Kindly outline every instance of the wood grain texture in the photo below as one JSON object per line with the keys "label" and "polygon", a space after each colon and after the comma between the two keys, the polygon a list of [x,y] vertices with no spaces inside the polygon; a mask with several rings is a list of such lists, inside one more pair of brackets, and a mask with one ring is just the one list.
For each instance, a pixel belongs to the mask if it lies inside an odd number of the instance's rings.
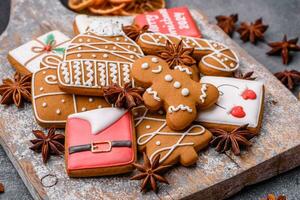
{"label": "wood grain texture", "polygon": [[[243,152],[241,157],[236,157],[231,154],[218,154],[212,148],[200,153],[199,159],[195,166],[188,168],[177,166],[166,174],[171,186],[162,185],[158,194],[150,193],[142,195],[139,191],[139,181],[129,181],[130,174],[119,176],[85,179],[71,179],[66,176],[63,157],[53,157],[47,165],[43,165],[40,155],[29,150],[32,129],[40,129],[34,120],[31,105],[26,104],[24,108],[19,110],[12,106],[8,107],[0,106],[0,142],[31,193],[35,199],[105,199],[110,198],[117,199],[178,199],[182,198],[191,199],[223,199],[237,192],[247,185],[261,181],[300,165],[300,158],[297,156],[300,150],[300,104],[292,94],[273,77],[271,73],[251,57],[214,25],[209,24],[207,19],[201,12],[193,11],[193,15],[200,27],[205,37],[225,43],[236,51],[241,61],[241,68],[247,71],[251,69],[255,71],[257,76],[265,82],[266,90],[265,109],[263,126],[259,137],[255,138],[253,147],[248,151]],[[0,70],[1,77],[10,76],[14,71],[7,62],[6,57],[8,51],[35,37],[54,29],[60,30],[72,37],[72,24],[75,14],[65,8],[57,1],[42,0],[38,1],[31,0],[21,1],[13,0],[12,5],[12,13],[8,28],[0,38],[0,62],[2,66]],[[49,173],[57,175],[58,184],[51,188],[44,188],[40,182],[41,177]]]}

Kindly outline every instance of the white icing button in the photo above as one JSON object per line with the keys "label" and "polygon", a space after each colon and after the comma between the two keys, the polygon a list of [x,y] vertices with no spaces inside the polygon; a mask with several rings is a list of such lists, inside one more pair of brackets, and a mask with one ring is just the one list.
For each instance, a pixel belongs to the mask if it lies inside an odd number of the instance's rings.
{"label": "white icing button", "polygon": [[42,105],[44,108],[47,107],[47,103],[45,101]]}
{"label": "white icing button", "polygon": [[89,98],[89,102],[93,102],[94,101],[93,98]]}
{"label": "white icing button", "polygon": [[178,89],[179,88],[181,87],[181,83],[177,81],[175,81],[173,85],[174,87]]}
{"label": "white icing button", "polygon": [[154,63],[158,63],[159,62],[158,58],[154,57],[150,60]]}
{"label": "white icing button", "polygon": [[165,77],[165,81],[170,82],[174,79],[173,78],[170,74],[167,74]]}
{"label": "white icing button", "polygon": [[103,54],[104,59],[105,58],[108,58],[108,54]]}
{"label": "white icing button", "polygon": [[81,56],[81,54],[77,54],[77,57],[80,58]]}
{"label": "white icing button", "polygon": [[184,88],[181,90],[181,94],[184,96],[188,96],[190,92],[189,91],[187,88]]}
{"label": "white icing button", "polygon": [[161,142],[160,141],[156,141],[156,145],[159,146],[161,145]]}
{"label": "white icing button", "polygon": [[146,129],[150,129],[152,127],[150,125],[146,125]]}
{"label": "white icing button", "polygon": [[60,115],[61,114],[61,110],[59,109],[57,109],[56,112],[57,115]]}
{"label": "white icing button", "polygon": [[96,58],[96,55],[94,54],[91,55],[93,56],[91,57]]}
{"label": "white icing button", "polygon": [[143,68],[141,69],[148,69],[149,68],[149,64],[147,63],[143,63],[141,67]]}
{"label": "white icing button", "polygon": [[102,105],[99,105],[98,107],[99,109],[102,108]]}
{"label": "white icing button", "polygon": [[224,60],[227,61],[228,61],[228,58],[225,57]]}
{"label": "white icing button", "polygon": [[45,89],[42,87],[40,87],[40,91],[43,91]]}
{"label": "white icing button", "polygon": [[80,110],[85,111],[88,109],[84,107]]}
{"label": "white icing button", "polygon": [[158,113],[162,115],[163,114],[165,113],[161,110],[159,110]]}
{"label": "white icing button", "polygon": [[64,103],[65,103],[65,99],[62,99],[61,102]]}
{"label": "white icing button", "polygon": [[116,41],[120,41],[120,37],[119,39],[117,36]]}

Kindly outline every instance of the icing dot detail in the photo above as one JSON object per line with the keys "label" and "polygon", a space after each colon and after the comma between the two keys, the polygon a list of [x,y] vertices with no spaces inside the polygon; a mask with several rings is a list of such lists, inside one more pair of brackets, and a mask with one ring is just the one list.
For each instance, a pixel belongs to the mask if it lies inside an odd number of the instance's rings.
{"label": "icing dot detail", "polygon": [[43,71],[43,74],[46,74],[46,71]]}
{"label": "icing dot detail", "polygon": [[184,96],[188,96],[190,92],[189,91],[187,88],[184,88],[181,90],[181,94]]}
{"label": "icing dot detail", "polygon": [[42,107],[45,107],[43,108],[47,107],[47,103],[45,101],[42,105]]}
{"label": "icing dot detail", "polygon": [[159,62],[158,58],[154,57],[150,60],[154,63],[158,63]]}
{"label": "icing dot detail", "polygon": [[120,37],[119,39],[117,36],[116,41],[120,41]]}
{"label": "icing dot detail", "polygon": [[149,68],[149,64],[147,63],[143,63],[141,67],[143,68],[141,69],[148,69]]}
{"label": "icing dot detail", "polygon": [[87,39],[87,42],[91,42],[91,40],[89,39]]}
{"label": "icing dot detail", "polygon": [[129,57],[133,59],[135,57],[133,55],[129,55],[131,56]]}
{"label": "icing dot detail", "polygon": [[85,111],[87,111],[87,108],[83,107],[81,110],[84,112]]}
{"label": "icing dot detail", "polygon": [[93,98],[89,98],[89,102],[93,102],[95,100]]}
{"label": "icing dot detail", "polygon": [[152,127],[150,125],[146,125],[146,129],[150,129]]}
{"label": "icing dot detail", "polygon": [[102,108],[102,105],[100,105],[99,104],[98,109]]}
{"label": "icing dot detail", "polygon": [[108,46],[106,44],[105,49],[108,49]]}
{"label": "icing dot detail", "polygon": [[170,82],[174,79],[173,78],[170,74],[167,74],[165,77],[165,81]]}
{"label": "icing dot detail", "polygon": [[103,54],[104,59],[105,58],[108,58],[108,54]]}
{"label": "icing dot detail", "polygon": [[83,42],[83,39],[79,39],[79,42]]}
{"label": "icing dot detail", "polygon": [[57,109],[56,112],[57,115],[60,115],[61,114],[61,110],[59,109]]}
{"label": "icing dot detail", "polygon": [[156,141],[156,145],[159,146],[161,145],[161,142],[160,141]]}
{"label": "icing dot detail", "polygon": [[94,54],[91,55],[93,56],[91,57],[96,58],[96,55]]}
{"label": "icing dot detail", "polygon": [[77,57],[80,58],[81,56],[81,54],[77,54]]}
{"label": "icing dot detail", "polygon": [[116,50],[116,47],[114,45],[113,49]]}
{"label": "icing dot detail", "polygon": [[45,89],[42,87],[41,86],[39,90],[42,91]]}
{"label": "icing dot detail", "polygon": [[61,102],[64,103],[65,103],[65,99],[62,99]]}
{"label": "icing dot detail", "polygon": [[173,85],[175,89],[176,87],[177,89],[181,87],[181,83],[177,81],[175,81]]}
{"label": "icing dot detail", "polygon": [[81,50],[82,48],[83,47],[78,47],[78,50]]}

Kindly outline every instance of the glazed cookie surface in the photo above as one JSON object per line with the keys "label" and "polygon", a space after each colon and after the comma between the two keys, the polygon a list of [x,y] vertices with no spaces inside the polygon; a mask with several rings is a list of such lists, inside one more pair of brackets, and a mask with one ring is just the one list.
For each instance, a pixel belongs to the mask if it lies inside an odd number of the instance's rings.
{"label": "glazed cookie surface", "polygon": [[122,86],[126,83],[132,82],[132,86],[134,83],[130,75],[130,70],[134,61],[144,55],[140,48],[136,43],[126,36],[102,36],[92,33],[87,33],[85,34],[81,34],[72,39],[68,47],[67,48],[63,59],[58,66],[57,72],[58,74],[58,80],[60,88],[65,91],[71,93],[83,95],[102,96],[103,92],[102,87],[117,84]]}
{"label": "glazed cookie surface", "polygon": [[137,60],[133,65],[132,72],[132,76],[136,82],[147,89],[143,96],[144,102],[147,108],[154,111],[162,108],[167,112],[166,117],[168,127],[175,130],[182,130],[189,126],[196,117],[199,109],[206,109],[214,105],[218,98],[219,94],[217,88],[210,84],[202,84],[191,79],[191,73],[187,68],[183,68],[180,66],[175,66],[173,70],[169,68],[168,64],[163,60],[154,56],[147,56]]}
{"label": "glazed cookie surface", "polygon": [[170,165],[174,164],[179,163],[185,166],[189,166],[193,164],[197,161],[198,157],[197,152],[206,147],[209,143],[212,137],[212,134],[202,126],[194,124],[182,131],[175,131],[170,129],[167,125],[165,116],[165,112],[161,110],[157,112],[150,112],[145,106],[140,106],[133,109],[132,113],[133,113],[136,129],[138,150],[146,153],[152,162],[154,157],[158,154],[160,154],[160,163],[164,165]]}
{"label": "glazed cookie surface", "polygon": [[201,77],[201,83],[207,83],[215,85],[218,89],[220,93],[220,97],[214,106],[207,110],[202,111],[196,120],[206,127],[211,128],[222,128],[229,131],[234,129],[245,124],[249,124],[248,129],[252,132],[257,133],[260,129],[262,121],[264,100],[264,87],[263,82],[259,81],[249,80],[245,80],[233,78],[229,78],[208,76]]}
{"label": "glazed cookie surface", "polygon": [[69,41],[71,39],[59,31],[55,30],[47,33],[33,40],[28,42],[13,50],[9,51],[8,56],[8,60],[15,69],[19,72],[23,74],[30,74],[35,72],[40,69],[40,63],[43,58],[48,55],[54,55],[62,58],[65,49]]}
{"label": "glazed cookie surface", "polygon": [[143,33],[139,38],[137,42],[139,44],[146,55],[156,55],[162,50],[166,47],[167,41],[169,41],[173,44],[178,44],[182,40],[185,48],[194,48],[193,57],[199,61],[198,67],[201,73],[205,75],[226,76],[232,76],[233,72],[237,70],[239,66],[239,60],[235,52],[230,49],[225,45],[215,41],[199,38],[180,36],[171,35],[158,33]]}

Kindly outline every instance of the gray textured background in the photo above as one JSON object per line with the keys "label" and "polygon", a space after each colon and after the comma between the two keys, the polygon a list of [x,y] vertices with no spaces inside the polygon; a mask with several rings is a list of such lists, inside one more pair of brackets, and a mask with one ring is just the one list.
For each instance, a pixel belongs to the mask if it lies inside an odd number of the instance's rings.
{"label": "gray textured background", "polygon": [[[265,36],[265,41],[270,41],[281,40],[284,33],[293,38],[300,36],[300,0],[209,0],[168,0],[168,6],[171,7],[185,5],[203,10],[208,15],[211,22],[215,24],[214,16],[221,14],[227,15],[233,13],[239,13],[239,17],[240,21],[252,21],[262,16],[265,23],[269,24],[270,26]],[[300,176],[300,167],[289,172],[271,179],[262,183],[246,188],[229,200],[255,200],[264,197],[267,193],[286,194],[289,200],[296,200],[300,199],[300,188],[299,184]],[[19,176],[0,146],[0,182],[4,183],[6,190],[4,194],[0,194],[0,199],[12,199],[21,200],[32,199]],[[269,57],[264,54],[269,50],[268,46],[264,43],[259,43],[255,46],[249,43],[245,44],[239,40],[238,34],[234,34],[234,40],[247,50],[251,55],[273,72],[280,71],[286,69],[296,69],[300,70],[300,53],[294,55],[292,62],[287,66],[282,66],[280,57]],[[9,0],[0,0],[0,32],[3,31],[8,20],[9,4]],[[296,94],[299,90],[299,86],[294,92]]]}

